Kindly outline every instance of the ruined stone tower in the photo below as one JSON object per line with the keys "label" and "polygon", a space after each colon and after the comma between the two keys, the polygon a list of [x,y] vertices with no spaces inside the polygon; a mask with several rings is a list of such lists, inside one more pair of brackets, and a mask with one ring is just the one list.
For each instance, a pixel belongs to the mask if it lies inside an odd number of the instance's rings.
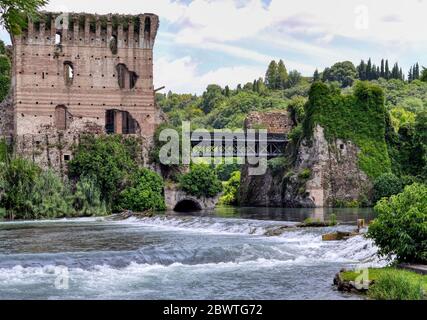
{"label": "ruined stone tower", "polygon": [[13,104],[13,127],[15,147],[19,154],[29,157],[41,165],[62,169],[64,165],[71,157],[70,147],[78,141],[81,134],[101,134],[105,133],[134,134],[142,137],[144,141],[151,141],[158,121],[158,111],[155,105],[153,82],[153,47],[159,23],[157,15],[145,14],[129,16],[119,15],[62,14],[42,12],[39,19],[29,22],[28,27],[22,34],[13,38],[13,88],[12,92]]}

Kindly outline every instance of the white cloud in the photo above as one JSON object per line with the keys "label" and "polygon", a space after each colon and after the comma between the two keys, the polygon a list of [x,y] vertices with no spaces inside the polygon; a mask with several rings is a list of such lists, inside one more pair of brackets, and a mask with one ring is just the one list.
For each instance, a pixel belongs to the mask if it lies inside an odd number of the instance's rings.
{"label": "white cloud", "polygon": [[200,74],[197,70],[197,64],[190,56],[186,56],[178,59],[171,59],[163,57],[156,59],[154,66],[155,81],[156,87],[166,86],[166,90],[171,90],[180,93],[202,93],[209,84],[218,84],[222,86],[228,85],[233,88],[239,83],[243,84],[263,76],[265,71],[263,67],[247,66],[222,67],[205,73]]}
{"label": "white cloud", "polygon": [[[158,57],[156,67],[156,77],[170,87],[185,91],[185,87],[198,91],[209,81],[221,81],[227,77],[234,83],[248,81],[263,74],[266,65],[271,59],[283,58],[286,62],[288,69],[296,69],[307,75],[316,68],[303,60],[306,56],[318,67],[323,67],[338,60],[350,60],[355,62],[366,57],[397,59],[404,57],[408,51],[421,52],[427,47],[427,33],[423,32],[424,15],[427,10],[427,0],[374,0],[323,0],[319,1],[307,0],[272,0],[267,5],[261,0],[194,0],[190,2],[175,0],[90,0],[51,0],[46,9],[54,11],[63,10],[78,12],[83,11],[103,14],[113,12],[132,14],[150,12],[159,14],[161,26],[167,25],[159,34],[163,35],[161,45],[166,41],[170,52],[160,51],[164,55],[173,58]],[[219,52],[218,60],[214,62],[210,61],[213,70],[203,75],[198,74],[198,65],[189,57],[193,48]],[[228,57],[238,57],[239,65],[232,68],[221,68],[222,61]],[[342,36],[356,42],[359,46],[338,47],[337,43]],[[367,29],[356,27],[358,19],[367,19]],[[177,47],[190,50],[183,50],[185,57],[180,57],[173,49]],[[369,52],[363,47],[369,45],[378,47],[375,52]],[[251,67],[239,66],[249,61],[260,66]],[[287,52],[292,52],[296,57],[299,53],[301,58],[288,59]],[[203,56],[197,56],[198,61],[203,62]],[[187,77],[184,81],[180,81],[182,77]],[[415,62],[420,57],[413,57]],[[167,72],[168,68],[175,73]],[[242,79],[245,74],[248,78]]]}

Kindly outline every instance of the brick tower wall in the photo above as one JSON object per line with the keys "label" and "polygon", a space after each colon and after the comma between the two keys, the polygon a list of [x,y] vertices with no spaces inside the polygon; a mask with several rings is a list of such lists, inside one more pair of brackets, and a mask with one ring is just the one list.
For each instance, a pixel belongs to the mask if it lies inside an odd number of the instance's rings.
{"label": "brick tower wall", "polygon": [[44,166],[63,169],[64,162],[70,159],[72,144],[78,142],[81,133],[102,134],[106,132],[135,134],[151,142],[159,117],[159,112],[155,105],[153,82],[153,48],[159,24],[158,16],[151,14],[145,14],[130,16],[116,15],[64,14],[43,12],[38,20],[29,22],[28,27],[22,34],[13,38],[13,110],[14,122],[13,129],[17,152],[34,160]]}

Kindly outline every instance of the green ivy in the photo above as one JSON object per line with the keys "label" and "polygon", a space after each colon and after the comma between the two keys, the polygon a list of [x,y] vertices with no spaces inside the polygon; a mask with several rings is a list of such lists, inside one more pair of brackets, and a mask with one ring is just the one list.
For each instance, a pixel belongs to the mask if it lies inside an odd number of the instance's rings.
{"label": "green ivy", "polygon": [[373,179],[391,170],[391,164],[385,139],[386,127],[386,113],[384,105],[384,96],[383,91],[379,87],[366,82],[359,82],[355,85],[353,94],[343,95],[339,89],[320,82],[316,82],[312,86],[309,93],[309,98],[306,108],[306,117],[303,124],[304,136],[311,139],[314,127],[318,124],[322,126],[325,130],[325,136],[330,141],[337,139],[350,140],[358,146],[361,151],[359,155],[359,166],[369,177]]}

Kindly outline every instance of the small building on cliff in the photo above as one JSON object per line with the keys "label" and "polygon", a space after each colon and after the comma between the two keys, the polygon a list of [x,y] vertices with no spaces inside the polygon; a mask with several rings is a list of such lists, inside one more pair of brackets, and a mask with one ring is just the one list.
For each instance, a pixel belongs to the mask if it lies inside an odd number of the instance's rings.
{"label": "small building on cliff", "polygon": [[13,48],[12,90],[9,99],[0,106],[3,123],[0,127],[0,135],[6,137],[13,142],[16,153],[31,159],[43,167],[50,167],[62,173],[66,163],[72,156],[72,145],[78,143],[81,134],[126,134],[139,136],[147,150],[153,139],[155,129],[160,120],[160,113],[155,103],[155,93],[153,85],[153,48],[159,24],[158,16],[151,14],[127,15],[95,15],[83,13],[58,13],[42,12],[36,21],[30,21],[23,33],[12,38]]}

